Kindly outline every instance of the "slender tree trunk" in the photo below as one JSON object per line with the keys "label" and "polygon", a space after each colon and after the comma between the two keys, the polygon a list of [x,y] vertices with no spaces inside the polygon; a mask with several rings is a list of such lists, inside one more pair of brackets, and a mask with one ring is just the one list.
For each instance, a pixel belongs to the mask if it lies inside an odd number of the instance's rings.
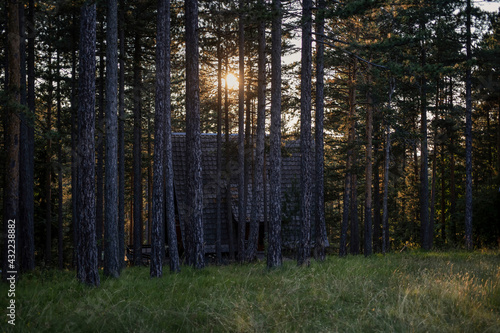
{"label": "slender tree trunk", "polygon": [[[366,123],[366,136],[367,140],[366,147],[366,159],[365,174],[366,178],[365,185],[365,205],[364,238],[364,253],[366,257],[373,253],[372,246],[372,182],[373,174],[372,170],[373,160],[372,146],[373,126],[373,102],[371,96],[371,92],[368,92],[367,94]],[[371,82],[371,78],[369,78],[368,82]]]}
{"label": "slender tree trunk", "polygon": [[80,44],[80,63],[78,117],[79,128],[78,139],[78,151],[80,155],[78,169],[78,188],[81,193],[78,197],[77,208],[79,215],[78,250],[78,268],[77,275],[80,282],[99,287],[100,281],[98,271],[98,265],[95,224],[95,143],[94,135],[95,123],[95,72],[96,64],[95,60],[96,40],[96,4],[85,3],[82,7],[81,15]]}
{"label": "slender tree trunk", "polygon": [[104,127],[105,117],[105,95],[105,63],[104,36],[104,24],[102,21],[100,31],[98,35],[100,40],[99,61],[99,76],[98,83],[99,87],[98,102],[98,109],[97,130],[97,141],[96,182],[97,189],[96,194],[97,195],[96,202],[96,233],[97,241],[99,266],[103,266],[103,247],[104,208],[104,149],[105,131]]}
{"label": "slender tree trunk", "polygon": [[471,71],[472,51],[471,50],[471,0],[467,0],[466,16],[466,27],[467,31],[466,46],[466,56],[467,60],[466,69],[466,118],[465,139],[466,143],[465,154],[465,171],[466,175],[465,190],[465,243],[467,250],[473,250],[472,229],[473,218],[472,203],[472,125],[472,105],[471,88],[472,84]]}
{"label": "slender tree trunk", "polygon": [[52,116],[53,94],[53,85],[52,62],[52,48],[49,46],[48,55],[48,63],[47,67],[48,73],[47,108],[47,118],[46,122],[47,130],[46,166],[45,189],[46,211],[45,209],[46,217],[46,229],[45,260],[45,266],[51,266],[52,262],[52,193],[51,189],[52,177],[52,162],[51,158],[52,152]]}
{"label": "slender tree trunk", "polygon": [[244,8],[244,0],[239,0],[239,7],[240,11],[239,18],[238,34],[239,66],[239,73],[238,122],[239,126],[238,135],[238,163],[239,167],[238,174],[238,214],[239,218],[238,225],[238,261],[241,262],[245,260],[245,234],[246,216],[245,195],[246,189],[244,188],[245,176],[245,149],[244,144],[245,140],[244,129],[244,55],[244,16],[243,12]]}
{"label": "slender tree trunk", "polygon": [[[265,129],[265,122],[266,68],[266,56],[265,51],[266,47],[265,32],[265,21],[261,17],[258,24],[258,83],[257,92],[258,96],[257,119],[256,147],[255,156],[255,168],[252,189],[252,209],[251,213],[249,241],[247,251],[247,260],[252,261],[256,259],[258,243],[259,227],[259,221],[263,211],[264,201],[264,151]],[[259,0],[258,5],[258,10],[264,10],[264,0]]]}
{"label": "slender tree trunk", "polygon": [[119,237],[118,232],[119,228],[118,219],[118,166],[117,162],[118,158],[118,121],[117,117],[118,101],[118,91],[117,87],[118,81],[118,9],[117,0],[107,0],[107,21],[106,40],[107,44],[106,55],[106,133],[105,178],[105,235],[104,254],[105,258],[104,265],[104,274],[114,277],[119,276],[121,266],[119,254]]}
{"label": "slender tree trunk", "polygon": [[271,37],[272,41],[271,62],[271,70],[272,74],[271,85],[271,116],[270,139],[270,192],[269,215],[269,229],[268,240],[267,263],[268,268],[278,267],[282,265],[281,224],[281,31],[282,9],[280,0],[272,0],[272,30]]}
{"label": "slender tree trunk", "polygon": [[222,185],[221,181],[222,171],[221,173],[222,163],[222,59],[222,51],[220,43],[220,39],[217,48],[217,140],[216,165],[217,163],[216,178],[217,185],[216,192],[216,200],[217,204],[216,217],[216,261],[219,266],[222,262],[222,251],[221,247],[222,229],[222,204],[221,189]]}
{"label": "slender tree trunk", "polygon": [[[233,223],[232,206],[231,202],[232,198],[230,187],[231,177],[231,171],[229,168],[229,163],[230,157],[227,148],[226,151],[226,199],[227,221],[229,256],[231,260],[235,260],[235,249],[234,236]],[[225,114],[225,143],[228,149],[230,142],[229,135],[229,110],[228,87],[227,78],[225,81],[225,100],[224,104]],[[226,71],[226,78],[229,71],[229,63],[227,55],[225,59]]]}
{"label": "slender tree trunk", "polygon": [[312,15],[311,11],[312,5],[312,0],[303,0],[302,5],[302,33],[301,76],[301,121],[300,125],[301,167],[301,204],[300,208],[301,224],[301,234],[298,252],[297,265],[302,265],[309,266],[309,262],[311,243],[311,221],[312,199],[312,160],[311,156],[312,148],[311,121],[311,94],[312,88],[311,83],[312,61],[312,40],[311,36],[312,24]]}
{"label": "slender tree trunk", "polygon": [[443,142],[441,145],[441,181],[441,196],[440,200],[441,216],[441,236],[443,244],[445,244],[447,239],[446,234],[446,205],[445,200],[446,196],[446,192],[445,173],[446,173],[445,166],[445,145]]}
{"label": "slender tree trunk", "polygon": [[353,164],[352,168],[355,170],[351,174],[351,197],[350,204],[351,226],[350,253],[350,254],[354,255],[358,255],[360,252],[360,237],[359,222],[358,211],[357,188],[357,176],[356,172],[357,166],[357,152],[353,152]]}
{"label": "slender tree trunk", "polygon": [[382,253],[385,254],[389,249],[390,244],[389,243],[388,217],[388,197],[389,175],[390,151],[390,144],[391,140],[390,135],[390,128],[387,124],[386,129],[385,157],[384,170],[384,192],[383,199],[382,234]]}
{"label": "slender tree trunk", "polygon": [[56,92],[57,116],[56,123],[59,139],[58,138],[57,153],[58,165],[57,169],[58,173],[58,267],[62,270],[64,265],[63,252],[63,193],[62,154],[62,133],[63,131],[61,123],[61,103],[60,70],[60,58],[59,51],[57,51],[56,74],[57,83],[56,84]]}
{"label": "slender tree trunk", "polygon": [[77,122],[78,106],[78,102],[77,89],[78,85],[77,72],[77,36],[76,15],[72,15],[72,22],[73,27],[72,32],[72,67],[71,82],[72,86],[71,93],[71,149],[72,153],[71,158],[71,186],[72,208],[73,248],[73,266],[78,269],[77,266],[77,256],[78,232],[79,228],[78,223],[78,212],[77,208],[78,196],[78,163],[79,155],[77,150],[78,120]]}
{"label": "slender tree trunk", "polygon": [[16,255],[10,255],[9,251],[14,244],[14,249],[17,254],[16,230],[16,225],[19,220],[19,144],[20,127],[19,111],[21,79],[20,74],[20,44],[19,21],[19,5],[17,1],[9,1],[7,4],[7,23],[8,35],[7,40],[8,66],[7,73],[8,77],[7,81],[8,97],[7,112],[5,132],[5,146],[7,151],[5,163],[5,173],[3,237],[3,251],[2,280],[5,281],[9,278],[17,278],[17,261]]}
{"label": "slender tree trunk", "polygon": [[324,30],[325,0],[317,0],[318,12],[316,22],[317,41],[316,42],[316,97],[315,128],[315,178],[316,186],[314,198],[315,213],[315,259],[322,261],[325,259],[325,248],[329,246],[326,230],[325,215],[324,188],[324,136],[323,132],[324,124],[324,49],[323,38]]}
{"label": "slender tree trunk", "polygon": [[[376,254],[381,251],[381,217],[380,213],[381,209],[380,204],[380,164],[377,157],[375,157],[375,162],[373,174],[373,193],[374,191],[373,199],[374,203],[373,207],[374,209],[373,218],[373,250]],[[375,145],[375,151],[378,152],[378,145]],[[404,202],[403,205],[404,208]]]}
{"label": "slender tree trunk", "polygon": [[[429,235],[429,205],[428,154],[427,129],[427,81],[423,73],[420,79],[421,85],[421,96],[420,100],[421,114],[421,161],[420,184],[420,211],[421,227],[422,245],[425,250],[430,250]],[[421,64],[422,70],[426,65],[426,50],[425,41],[422,41],[421,52]],[[425,31],[425,25],[426,23],[422,17],[420,20],[420,31]]]}
{"label": "slender tree trunk", "polygon": [[[390,152],[391,138],[390,126],[386,119],[386,139],[385,146],[384,169],[384,186],[383,205],[382,228],[382,253],[384,254],[388,251],[390,246],[389,242],[388,203],[389,181]],[[388,106],[389,110],[391,110],[392,99],[392,95],[395,89],[394,83],[394,79],[391,79]]]}
{"label": "slender tree trunk", "polygon": [[199,60],[198,37],[198,5],[196,0],[186,0],[185,5],[186,39],[186,129],[187,180],[188,184],[187,192],[188,214],[187,221],[190,238],[188,252],[188,263],[196,268],[202,268],[205,266],[204,254],[204,234],[202,217],[203,209],[203,195],[202,168],[201,163],[202,159],[201,146],[200,119],[199,80]]}
{"label": "slender tree trunk", "polygon": [[[23,116],[20,129],[21,143],[20,161],[23,161],[20,172],[19,197],[20,229],[22,241],[20,250],[21,254],[21,271],[26,272],[35,269],[34,244],[34,144],[34,121],[30,121],[35,118],[34,70],[34,33],[31,29],[34,25],[34,1],[30,0],[28,13],[27,17],[28,25],[20,23],[22,35],[21,46],[21,56],[24,52],[23,47],[25,44],[25,28],[31,28],[27,31],[28,45],[27,70],[27,115]],[[23,13],[24,9],[20,8],[20,12]],[[21,85],[25,80],[21,80]]]}
{"label": "slender tree trunk", "polygon": [[125,142],[124,137],[125,109],[125,65],[124,60],[126,55],[125,52],[125,43],[124,14],[125,8],[120,8],[120,25],[119,32],[120,46],[119,69],[119,84],[118,107],[118,188],[118,256],[120,269],[124,266],[125,242]]}
{"label": "slender tree trunk", "polygon": [[134,230],[134,238],[133,242],[134,252],[134,265],[142,265],[142,259],[143,225],[142,216],[143,204],[142,181],[142,152],[141,145],[142,99],[142,82],[141,59],[141,37],[136,30],[134,41],[133,70],[134,74],[133,95],[134,110],[133,149],[133,193],[134,197],[133,202]]}

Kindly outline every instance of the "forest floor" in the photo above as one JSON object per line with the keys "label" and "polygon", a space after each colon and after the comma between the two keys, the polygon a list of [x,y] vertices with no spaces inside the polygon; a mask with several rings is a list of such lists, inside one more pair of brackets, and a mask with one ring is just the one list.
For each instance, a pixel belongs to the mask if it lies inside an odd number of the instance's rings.
{"label": "forest floor", "polygon": [[329,332],[500,332],[500,251],[452,252],[427,252],[415,251],[399,254],[377,255],[367,258],[360,256],[337,257],[331,256],[322,264],[313,260],[310,267],[297,267],[295,261],[286,261],[282,268],[268,271],[264,261],[246,265],[210,266],[202,270],[196,270],[183,266],[180,274],[165,274],[162,278],[150,279],[148,267],[126,268],[119,279],[101,278],[101,287],[92,289],[77,282],[73,271],[38,271],[22,276],[16,285],[16,327],[7,324],[8,284],[0,283],[0,303],[3,313],[0,323],[0,331],[32,332]]}

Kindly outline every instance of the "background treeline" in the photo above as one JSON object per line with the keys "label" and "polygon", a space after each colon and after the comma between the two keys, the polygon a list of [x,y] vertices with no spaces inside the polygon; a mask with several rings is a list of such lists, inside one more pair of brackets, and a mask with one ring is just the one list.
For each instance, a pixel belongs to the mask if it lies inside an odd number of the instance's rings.
{"label": "background treeline", "polygon": [[[373,233],[373,251],[378,252],[400,249],[404,246],[443,247],[465,246],[466,186],[466,81],[468,68],[472,69],[472,142],[473,244],[477,247],[497,247],[500,237],[500,78],[500,13],[485,13],[473,5],[469,11],[465,1],[353,1],[327,2],[323,10],[313,7],[313,17],[325,16],[324,33],[312,32],[313,41],[320,39],[325,47],[324,137],[325,151],[325,210],[330,252],[359,254],[365,250],[367,232]],[[20,167],[32,167],[34,178],[20,181],[20,201],[33,195],[34,264],[65,267],[73,264],[76,169],[78,59],[81,3],[63,0],[39,1],[21,2],[19,15],[24,25],[21,41],[21,131],[26,147],[20,151]],[[118,17],[120,73],[123,77],[119,118],[119,143],[123,148],[120,222],[124,227],[123,242],[132,245],[133,220],[143,219],[142,243],[151,243],[155,91],[156,0],[131,1],[119,1]],[[199,1],[200,96],[201,132],[212,133],[217,131],[217,75],[238,74],[238,26],[241,10],[234,1]],[[244,1],[245,48],[245,105],[247,134],[255,135],[257,123],[258,20],[266,18],[267,90],[266,133],[269,129],[271,80],[270,59],[271,4],[266,2],[264,11],[253,1]],[[103,247],[104,205],[106,14],[104,1],[97,1],[96,142],[96,208],[97,245]],[[185,132],[185,51],[184,2],[173,0],[171,4],[171,100],[173,132]],[[297,59],[282,65],[282,139],[300,138],[300,63]],[[284,57],[297,51],[302,22],[300,3],[283,2],[282,53]],[[0,53],[3,110],[8,106],[7,2],[2,2]],[[225,85],[222,98],[230,134],[238,131],[238,89]],[[6,159],[8,145],[6,140],[7,112],[2,112],[2,161]],[[471,53],[468,60],[466,49],[468,30],[471,35]],[[133,216],[134,199],[140,203],[141,211]],[[2,175],[7,175],[5,163],[1,163]],[[374,228],[365,229],[367,218]],[[369,174],[366,167],[368,160],[372,166]],[[2,189],[9,180],[2,177]],[[19,238],[27,236],[20,230]]]}

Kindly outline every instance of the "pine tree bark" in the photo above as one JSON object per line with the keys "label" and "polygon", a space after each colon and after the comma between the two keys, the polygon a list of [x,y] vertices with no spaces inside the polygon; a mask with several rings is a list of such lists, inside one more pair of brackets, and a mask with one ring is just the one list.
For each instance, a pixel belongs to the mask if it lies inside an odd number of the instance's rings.
{"label": "pine tree bark", "polygon": [[[265,129],[266,77],[266,56],[265,51],[266,47],[265,32],[265,23],[264,18],[260,17],[258,25],[258,83],[257,92],[258,96],[257,115],[256,145],[255,156],[255,168],[253,177],[252,191],[252,206],[250,224],[250,231],[247,252],[247,261],[252,261],[256,259],[257,255],[257,251],[259,230],[259,219],[263,212],[264,186],[264,151]],[[263,0],[258,0],[258,8],[264,12],[264,4]]]}
{"label": "pine tree bark", "polygon": [[7,23],[8,35],[7,40],[8,66],[7,73],[8,77],[7,81],[8,97],[7,112],[5,132],[5,145],[7,152],[5,162],[5,175],[3,237],[3,252],[2,279],[5,281],[12,276],[11,271],[17,271],[17,259],[15,253],[13,257],[9,256],[9,246],[15,245],[16,254],[18,249],[16,238],[16,234],[18,230],[16,225],[19,221],[19,145],[20,127],[19,112],[21,79],[20,74],[20,43],[19,20],[19,5],[17,1],[9,1],[7,4]]}
{"label": "pine tree bark", "polygon": [[134,221],[133,238],[134,256],[133,254],[134,265],[142,265],[143,220],[142,219],[143,202],[142,183],[142,155],[141,142],[142,132],[141,128],[142,116],[142,92],[141,49],[141,37],[139,31],[136,30],[134,40],[133,71],[134,80],[133,87],[134,121],[133,136],[133,175],[134,180],[133,185],[133,211]]}
{"label": "pine tree bark", "polygon": [[318,11],[316,21],[316,90],[315,132],[315,178],[316,186],[314,198],[315,218],[315,259],[323,261],[326,255],[325,248],[329,246],[326,230],[325,215],[324,188],[324,95],[324,46],[323,39],[324,30],[325,0],[317,0]]}
{"label": "pine tree bark", "polygon": [[311,83],[312,61],[312,15],[311,11],[312,5],[312,0],[303,0],[302,5],[302,33],[301,76],[301,121],[300,125],[301,167],[301,204],[300,208],[301,216],[301,235],[298,252],[297,265],[302,265],[309,266],[310,262],[311,234],[312,186],[312,160],[311,156],[312,148],[311,121],[311,95],[312,87]]}
{"label": "pine tree bark", "polygon": [[[368,256],[373,253],[372,244],[372,194],[373,167],[373,154],[372,150],[373,140],[373,103],[370,91],[367,94],[366,123],[366,156],[365,175],[366,179],[365,184],[365,210],[364,233],[364,255]],[[367,81],[371,84],[371,76]]]}
{"label": "pine tree bark", "polygon": [[281,222],[281,25],[282,15],[281,0],[272,0],[272,30],[271,37],[272,41],[271,62],[272,79],[271,80],[271,116],[270,139],[270,183],[269,224],[268,244],[267,259],[267,267],[272,268],[282,266]]}
{"label": "pine tree bark", "polygon": [[[427,80],[424,73],[420,78],[421,90],[420,102],[421,114],[421,125],[420,129],[421,137],[421,159],[420,182],[420,213],[421,227],[422,247],[426,250],[430,250],[429,237],[429,190],[428,155],[427,124]],[[421,52],[421,68],[424,69],[426,65],[426,50],[425,41],[422,41]],[[425,31],[425,22],[424,18],[420,18],[420,30],[421,32]]]}
{"label": "pine tree bark", "polygon": [[96,184],[97,188],[96,193],[96,233],[97,241],[99,266],[103,266],[103,246],[104,209],[104,145],[105,137],[104,139],[105,106],[105,59],[104,61],[105,54],[103,38],[104,32],[103,24],[101,22],[100,29],[100,33],[97,35],[100,39],[99,59],[98,100],[98,118],[96,123],[97,127],[97,137],[96,148],[97,152],[96,169]]}
{"label": "pine tree bark", "polygon": [[118,277],[120,273],[120,262],[118,250],[119,245],[118,230],[118,166],[117,162],[118,158],[118,121],[117,117],[118,103],[118,90],[117,86],[118,82],[118,7],[117,0],[107,0],[107,21],[106,40],[107,44],[106,55],[106,131],[105,180],[105,213],[104,262],[104,274],[114,277]]}
{"label": "pine tree bark", "polygon": [[48,60],[47,68],[48,72],[47,108],[47,116],[46,123],[47,133],[46,164],[45,187],[45,212],[46,216],[45,245],[45,265],[49,267],[52,263],[52,187],[51,189],[52,181],[52,127],[52,117],[53,95],[53,85],[52,62],[52,48],[50,45],[47,56]]}
{"label": "pine tree bark", "polygon": [[222,203],[221,190],[222,184],[221,180],[222,172],[221,170],[222,166],[222,60],[222,51],[220,38],[217,45],[217,131],[216,172],[216,206],[217,204],[216,213],[216,262],[218,265],[222,264],[222,246],[221,242],[222,236]]}
{"label": "pine tree bark", "polygon": [[[235,249],[234,236],[233,219],[232,206],[231,202],[232,198],[230,187],[231,180],[231,171],[229,167],[229,163],[227,163],[226,168],[226,200],[227,222],[228,239],[229,255],[230,260],[235,260]],[[224,100],[225,120],[225,141],[226,147],[229,147],[230,142],[229,135],[229,107],[228,84],[226,79],[224,88],[225,94]],[[226,78],[229,71],[229,60],[226,54],[225,60]],[[226,161],[230,161],[229,150],[230,149],[226,149]]]}
{"label": "pine tree bark", "polygon": [[99,287],[100,281],[98,271],[98,264],[96,240],[95,191],[95,97],[95,75],[96,63],[95,59],[96,43],[96,5],[86,2],[82,7],[80,21],[80,64],[79,87],[78,120],[79,125],[78,134],[79,141],[78,146],[79,157],[78,164],[78,185],[79,193],[77,205],[77,210],[79,214],[78,251],[78,268],[77,275],[80,282]]}
{"label": "pine tree bark", "polygon": [[120,17],[119,34],[120,46],[119,69],[119,83],[118,106],[118,254],[120,269],[124,266],[125,242],[125,145],[124,134],[125,112],[125,67],[124,60],[126,55],[125,52],[125,43],[124,14],[125,8],[120,8]]}
{"label": "pine tree bark", "polygon": [[[391,140],[391,131],[390,126],[387,119],[385,120],[386,134],[385,148],[384,161],[384,181],[383,188],[384,186],[383,203],[382,228],[382,253],[384,254],[389,250],[390,246],[389,239],[389,226],[388,203],[389,181],[390,152]],[[395,86],[394,79],[391,78],[390,82],[390,86],[388,106],[390,111],[392,107],[392,96],[395,90]]]}
{"label": "pine tree bark", "polygon": [[472,52],[471,47],[471,0],[467,0],[466,16],[466,57],[467,61],[466,68],[466,116],[465,139],[466,143],[465,152],[465,171],[466,175],[465,188],[465,244],[468,251],[473,250],[472,227],[473,219],[472,202],[472,105],[471,88],[472,84],[471,71]]}
{"label": "pine tree bark", "polygon": [[186,47],[186,158],[187,172],[186,177],[188,185],[187,190],[187,218],[186,225],[189,231],[187,235],[190,239],[188,243],[187,254],[187,263],[196,268],[200,269],[205,266],[204,253],[204,235],[202,215],[203,211],[203,198],[202,165],[200,122],[199,78],[198,22],[198,5],[196,0],[185,0]]}
{"label": "pine tree bark", "polygon": [[[79,226],[78,228],[78,212],[77,208],[78,196],[78,161],[79,157],[77,149],[78,123],[77,119],[78,109],[78,102],[77,89],[78,85],[77,72],[77,43],[78,45],[77,36],[78,32],[77,29],[79,28],[76,24],[76,15],[72,15],[72,28],[71,39],[72,51],[71,88],[71,168],[71,183],[72,217],[73,241],[73,258],[72,263],[75,268],[77,268],[78,235]],[[34,97],[34,88],[33,90],[33,99]]]}
{"label": "pine tree bark", "polygon": [[63,131],[61,121],[61,107],[62,109],[61,100],[61,87],[60,80],[61,82],[60,69],[60,56],[59,51],[57,51],[56,62],[56,108],[57,112],[56,117],[56,125],[59,137],[57,147],[57,156],[58,164],[57,168],[58,176],[58,268],[62,270],[64,265],[63,252],[63,234],[64,236],[63,227],[63,180],[62,163],[63,165],[62,156],[62,148],[63,144],[61,139]]}
{"label": "pine tree bark", "polygon": [[245,198],[247,190],[245,187],[245,152],[244,113],[244,41],[244,16],[243,12],[244,8],[244,0],[239,0],[239,8],[240,12],[239,16],[238,35],[239,65],[239,84],[238,107],[238,163],[239,167],[238,172],[238,214],[239,218],[238,225],[238,261],[242,263],[245,259],[245,230],[247,213],[246,212]]}
{"label": "pine tree bark", "polygon": [[[26,112],[21,119],[20,132],[20,161],[24,161],[20,166],[19,201],[20,237],[22,241],[20,244],[20,267],[22,272],[27,272],[35,269],[34,244],[34,139],[34,122],[28,119],[34,119],[35,113],[34,76],[34,32],[28,29],[26,37],[26,27],[30,28],[34,26],[34,1],[30,0],[28,6],[27,25],[20,22],[21,40],[21,57],[24,53],[25,38],[28,39],[27,55],[27,89],[26,104],[28,108]],[[20,12],[24,17],[24,9],[20,7]],[[21,79],[21,84],[26,81],[25,79]],[[21,59],[21,64],[25,63]],[[26,67],[22,66],[21,70]]]}

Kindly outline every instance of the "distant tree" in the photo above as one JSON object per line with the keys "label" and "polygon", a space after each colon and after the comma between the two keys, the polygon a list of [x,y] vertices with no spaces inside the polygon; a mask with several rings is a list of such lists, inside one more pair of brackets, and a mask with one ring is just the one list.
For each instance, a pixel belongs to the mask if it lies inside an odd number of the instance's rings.
{"label": "distant tree", "polygon": [[118,85],[118,17],[117,0],[107,0],[106,45],[107,43],[106,54],[106,143],[105,166],[105,215],[104,274],[114,277],[118,277],[120,272],[120,266],[118,248],[118,182],[118,166],[117,162],[118,154],[118,127],[117,114],[118,106],[117,101]]}
{"label": "distant tree", "polygon": [[301,236],[298,253],[298,257],[297,261],[298,265],[309,265],[310,250],[311,244],[311,224],[312,198],[312,160],[311,156],[312,150],[311,121],[311,95],[312,87],[311,82],[312,60],[312,0],[303,0],[302,5],[302,43],[301,66],[301,116],[300,135],[301,157],[301,216]]}
{"label": "distant tree", "polygon": [[271,41],[272,45],[271,56],[271,69],[272,73],[271,86],[271,116],[270,139],[270,185],[269,220],[268,248],[267,253],[267,267],[270,268],[282,266],[281,223],[281,31],[282,9],[280,0],[272,0],[272,24]]}
{"label": "distant tree", "polygon": [[186,47],[186,162],[187,168],[186,172],[187,186],[186,200],[187,204],[187,216],[185,225],[187,229],[187,263],[196,268],[203,268],[205,264],[204,259],[204,240],[202,216],[203,210],[203,195],[201,142],[200,121],[199,80],[199,61],[198,38],[198,4],[196,0],[185,0],[185,7]]}
{"label": "distant tree", "polygon": [[79,128],[78,133],[78,150],[79,154],[78,175],[78,186],[80,193],[78,197],[77,208],[79,215],[79,223],[77,259],[78,264],[77,275],[80,282],[99,287],[100,281],[98,271],[97,244],[96,245],[95,186],[95,140],[94,136],[95,130],[95,75],[96,63],[95,59],[96,45],[96,3],[85,2],[82,6],[80,19],[81,24],[80,33],[80,61],[78,119]]}

